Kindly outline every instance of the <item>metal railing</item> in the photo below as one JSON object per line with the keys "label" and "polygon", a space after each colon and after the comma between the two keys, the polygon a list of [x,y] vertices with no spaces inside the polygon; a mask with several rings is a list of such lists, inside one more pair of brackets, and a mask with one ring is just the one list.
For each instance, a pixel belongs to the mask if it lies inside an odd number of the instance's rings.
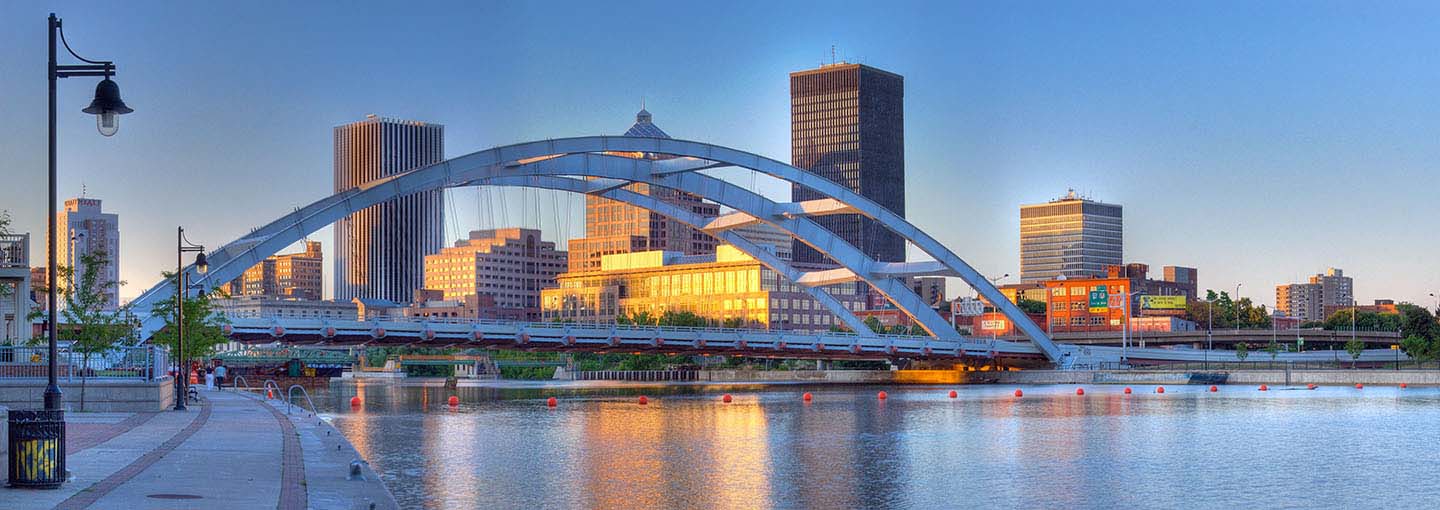
{"label": "metal railing", "polygon": [[318,411],[310,397],[307,390],[302,386],[298,384],[294,384],[287,390],[286,399],[286,415],[290,414],[294,399],[294,390],[299,389],[309,405],[312,416],[318,414]]}
{"label": "metal railing", "polygon": [[0,267],[9,268],[29,268],[29,234],[6,234],[0,236]]}
{"label": "metal railing", "polygon": [[602,370],[600,371],[577,371],[573,373],[575,380],[606,380],[629,381],[698,381],[699,371],[695,370]]}
{"label": "metal railing", "polygon": [[[67,347],[59,350],[57,379],[64,382],[78,381],[82,378],[144,380],[158,380],[169,376],[168,351],[162,347],[147,345],[116,347],[105,351],[90,354],[89,359],[82,353],[74,351]],[[49,354],[46,346],[0,346],[0,379],[44,379],[48,377]]]}

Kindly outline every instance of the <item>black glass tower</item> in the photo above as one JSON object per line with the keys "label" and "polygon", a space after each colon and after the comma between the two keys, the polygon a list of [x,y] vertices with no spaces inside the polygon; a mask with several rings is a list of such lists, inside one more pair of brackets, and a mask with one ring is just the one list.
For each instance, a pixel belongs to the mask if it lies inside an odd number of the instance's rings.
{"label": "black glass tower", "polygon": [[[904,84],[902,76],[865,65],[838,63],[790,74],[792,132],[792,165],[841,184],[900,215],[905,216],[905,187],[903,109]],[[835,233],[875,260],[894,262],[905,261],[905,241],[874,220],[858,215],[832,215],[814,218],[816,222]],[[793,251],[795,261],[802,263],[826,263],[823,254],[796,240]],[[797,185],[792,190],[792,200],[799,201],[823,198],[818,192]]]}

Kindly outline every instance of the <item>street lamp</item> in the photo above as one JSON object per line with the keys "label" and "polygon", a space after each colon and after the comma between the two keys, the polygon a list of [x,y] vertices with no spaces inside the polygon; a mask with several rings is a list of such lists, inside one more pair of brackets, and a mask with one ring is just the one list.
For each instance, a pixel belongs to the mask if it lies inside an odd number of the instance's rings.
{"label": "street lamp", "polygon": [[[11,460],[16,463],[46,465],[54,468],[35,471],[46,473],[27,479],[10,479],[11,486],[50,489],[58,488],[64,483],[66,466],[66,447],[64,439],[64,413],[61,407],[63,397],[58,381],[57,310],[58,306],[57,281],[57,226],[56,222],[57,198],[57,83],[59,78],[82,77],[102,77],[91,105],[82,111],[97,115],[97,126],[103,136],[112,136],[118,128],[118,116],[133,112],[120,98],[118,85],[109,78],[117,72],[113,61],[96,61],[82,58],[72,50],[65,39],[62,21],[52,12],[47,19],[48,43],[48,207],[47,268],[48,284],[46,333],[48,352],[47,383],[43,396],[43,409],[36,414],[22,416],[11,410],[11,435],[15,434],[16,426],[30,427],[17,421],[46,422],[59,429],[53,449],[46,458],[30,456]],[[86,64],[60,65],[57,61],[57,34],[60,42],[71,55]]]}
{"label": "street lamp", "polygon": [[186,410],[185,402],[188,391],[188,360],[184,353],[184,301],[189,292],[188,276],[183,265],[183,254],[190,252],[197,253],[194,264],[196,271],[200,274],[208,273],[208,265],[203,246],[189,242],[185,237],[183,227],[177,227],[176,307],[176,350],[175,355],[177,368],[176,372],[175,393],[176,391],[174,410],[179,411]]}
{"label": "street lamp", "polygon": [[1241,283],[1237,283],[1236,288],[1236,293],[1232,301],[1235,311],[1235,323],[1236,333],[1238,334],[1241,326],[1240,313],[1240,303],[1239,305]]}
{"label": "street lamp", "polygon": [[1213,348],[1213,309],[1214,299],[1207,299],[1207,345],[1204,360],[1204,369],[1208,370],[1208,354]]}

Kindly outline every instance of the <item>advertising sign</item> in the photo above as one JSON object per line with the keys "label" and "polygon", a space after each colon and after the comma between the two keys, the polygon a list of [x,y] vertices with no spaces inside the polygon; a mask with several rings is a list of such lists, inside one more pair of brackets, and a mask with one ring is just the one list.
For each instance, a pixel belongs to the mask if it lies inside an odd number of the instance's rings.
{"label": "advertising sign", "polygon": [[1125,302],[1125,295],[1121,294],[1110,294],[1108,303],[1110,309],[1123,309]]}
{"label": "advertising sign", "polygon": [[987,331],[1000,331],[1006,329],[1006,320],[998,319],[981,320],[981,329]]}
{"label": "advertising sign", "polygon": [[1185,296],[1150,296],[1141,296],[1141,308],[1149,310],[1185,310],[1187,305]]}
{"label": "advertising sign", "polygon": [[1108,293],[1105,285],[1098,286],[1089,293],[1089,311],[1092,313],[1102,313],[1106,312],[1109,306],[1108,299]]}

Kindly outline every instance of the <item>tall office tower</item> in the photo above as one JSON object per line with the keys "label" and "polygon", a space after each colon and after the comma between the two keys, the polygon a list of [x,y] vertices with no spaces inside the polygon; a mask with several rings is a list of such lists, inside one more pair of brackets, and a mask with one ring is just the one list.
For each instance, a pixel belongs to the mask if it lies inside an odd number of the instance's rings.
{"label": "tall office tower", "polygon": [[1020,276],[1022,282],[1034,282],[1054,279],[1060,276],[1102,278],[1107,276],[1107,266],[1123,264],[1123,211],[1120,205],[1102,203],[1078,196],[1072,189],[1067,195],[1044,204],[1022,205],[1020,209]]}
{"label": "tall office tower", "polygon": [[[435,190],[402,196],[354,213],[335,224],[335,275],[334,296],[338,301],[359,298],[406,302],[423,284],[424,256],[439,250],[443,243],[443,191]],[[364,120],[336,127],[334,131],[334,173],[335,191],[340,192],[406,171],[443,161],[443,125],[369,116]]]}
{"label": "tall office tower", "polygon": [[[73,278],[77,281],[84,277],[84,268],[81,262],[85,254],[104,251],[107,261],[103,273],[97,280],[106,287],[106,308],[114,309],[119,307],[118,288],[114,283],[119,281],[119,244],[118,215],[102,212],[100,199],[82,197],[65,200],[63,211],[57,212],[57,258],[63,266],[74,268]],[[58,287],[64,288],[65,282],[61,281]]]}
{"label": "tall office tower", "polygon": [[229,295],[234,296],[264,296],[311,300],[318,300],[322,298],[323,253],[320,242],[306,240],[304,244],[304,252],[274,255],[246,270],[242,276],[232,281],[229,286]]}
{"label": "tall office tower", "polygon": [[[868,66],[841,62],[790,74],[792,137],[792,165],[841,184],[903,217],[905,213],[905,189],[903,107],[904,84],[902,76]],[[901,262],[905,260],[906,242],[874,220],[855,214],[817,217],[815,221],[879,261]],[[793,251],[795,260],[802,263],[822,263],[827,260],[820,252],[796,240]],[[792,199],[798,201],[822,198],[821,193],[796,185],[792,191]]]}
{"label": "tall office tower", "polygon": [[[602,255],[652,250],[670,251],[693,255],[714,253],[717,241],[714,237],[682,223],[646,209],[587,194],[585,223],[586,238],[571,240],[568,246],[570,272],[599,270]],[[704,202],[699,196],[668,188],[650,186],[646,184],[633,184],[626,187],[630,191],[653,196],[663,201],[703,216],[714,216],[720,214],[718,204]],[[636,116],[636,122],[623,134],[627,136],[671,138],[652,122],[652,115],[642,107]],[[666,159],[672,156],[637,152],[611,154],[629,157],[651,159]]]}

